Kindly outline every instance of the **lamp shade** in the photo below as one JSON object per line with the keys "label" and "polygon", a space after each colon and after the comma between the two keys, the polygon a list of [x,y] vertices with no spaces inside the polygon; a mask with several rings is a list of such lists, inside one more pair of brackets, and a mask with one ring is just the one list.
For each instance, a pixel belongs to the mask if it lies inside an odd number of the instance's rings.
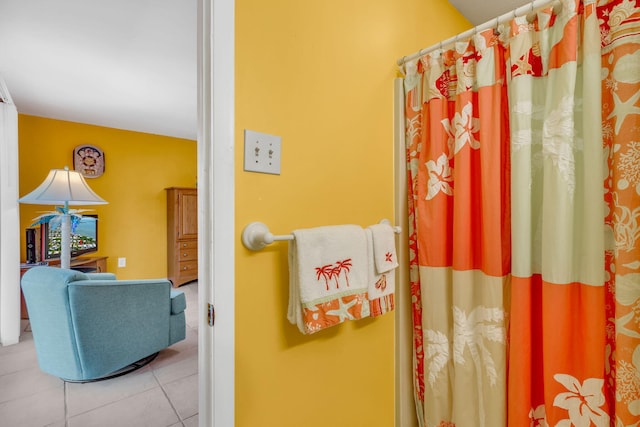
{"label": "lamp shade", "polygon": [[100,197],[89,187],[84,178],[78,171],[71,171],[66,168],[64,169],[52,169],[44,181],[34,190],[30,193],[19,199],[19,202],[27,204],[57,205],[59,204],[72,206],[73,205],[92,205],[105,204],[109,203]]}

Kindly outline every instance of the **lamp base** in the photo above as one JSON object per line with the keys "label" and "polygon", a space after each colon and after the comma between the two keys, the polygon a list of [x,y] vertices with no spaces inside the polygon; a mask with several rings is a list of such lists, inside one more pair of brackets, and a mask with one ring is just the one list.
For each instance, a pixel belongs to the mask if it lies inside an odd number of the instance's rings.
{"label": "lamp base", "polygon": [[69,207],[65,206],[65,212],[62,216],[61,227],[61,247],[60,256],[61,268],[68,269],[70,268],[71,250],[71,218],[68,212],[68,208]]}

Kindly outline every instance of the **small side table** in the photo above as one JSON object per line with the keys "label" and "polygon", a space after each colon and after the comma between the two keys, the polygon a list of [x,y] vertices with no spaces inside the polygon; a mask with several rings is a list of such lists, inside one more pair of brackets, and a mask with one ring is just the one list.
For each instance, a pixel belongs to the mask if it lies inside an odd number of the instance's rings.
{"label": "small side table", "polygon": [[[38,266],[44,266],[49,265],[45,262],[40,263],[36,263],[32,264],[22,263],[20,265],[20,280],[22,277],[30,268]],[[23,294],[21,286],[20,288],[20,292],[21,314],[21,319],[29,319],[26,303]]]}

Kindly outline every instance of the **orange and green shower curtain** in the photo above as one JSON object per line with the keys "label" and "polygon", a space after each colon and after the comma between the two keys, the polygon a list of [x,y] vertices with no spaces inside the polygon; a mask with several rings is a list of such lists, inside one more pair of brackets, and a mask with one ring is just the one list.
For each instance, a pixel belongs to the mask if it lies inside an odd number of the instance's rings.
{"label": "orange and green shower curtain", "polygon": [[405,104],[409,196],[410,270],[414,328],[414,382],[419,422],[428,427],[569,426],[640,427],[640,3],[630,0],[596,1],[562,0],[560,7],[540,9],[534,19],[519,17],[498,29],[487,30],[446,50],[440,49],[406,65]]}

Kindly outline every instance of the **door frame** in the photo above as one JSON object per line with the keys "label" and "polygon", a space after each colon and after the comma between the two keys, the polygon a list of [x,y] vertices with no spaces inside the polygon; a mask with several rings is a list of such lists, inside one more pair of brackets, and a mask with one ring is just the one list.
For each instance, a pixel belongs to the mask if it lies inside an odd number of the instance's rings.
{"label": "door frame", "polygon": [[[234,49],[234,0],[198,0],[198,166],[198,197],[199,321],[198,325],[199,345],[198,351],[199,387],[199,426],[232,427],[235,423],[235,377],[234,370],[235,296],[234,256],[235,248],[234,125]],[[214,319],[214,327],[210,326],[209,319]]]}
{"label": "door frame", "polygon": [[20,227],[18,197],[19,180],[18,169],[18,113],[4,80],[0,77],[0,206],[0,346],[6,346],[18,343],[20,334],[20,256],[17,248],[20,242],[19,233]]}

